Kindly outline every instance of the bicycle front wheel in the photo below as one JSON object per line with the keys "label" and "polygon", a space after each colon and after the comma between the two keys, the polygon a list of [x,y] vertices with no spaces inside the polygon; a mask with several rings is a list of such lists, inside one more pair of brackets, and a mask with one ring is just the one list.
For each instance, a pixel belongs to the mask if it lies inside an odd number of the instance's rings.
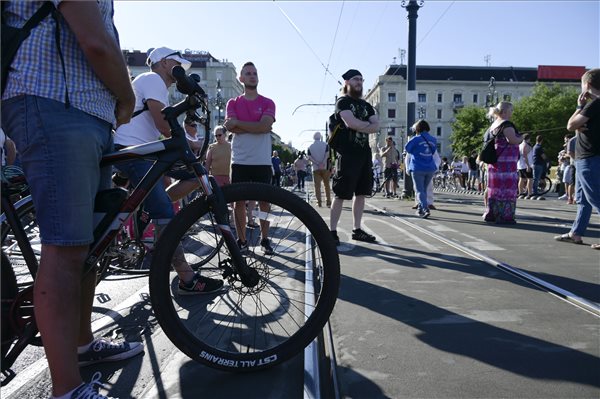
{"label": "bicycle front wheel", "polygon": [[[231,371],[253,371],[274,366],[301,352],[321,331],[333,309],[339,288],[339,260],[336,246],[327,226],[315,210],[297,196],[285,190],[268,185],[253,183],[242,183],[223,187],[225,202],[257,201],[262,203],[254,213],[261,223],[269,222],[269,235],[275,255],[263,255],[260,251],[260,229],[247,229],[245,234],[250,248],[244,255],[246,262],[260,274],[260,282],[254,287],[246,287],[234,276],[229,277],[223,291],[209,295],[182,296],[177,294],[178,279],[170,266],[176,248],[181,242],[189,265],[197,262],[199,258],[190,242],[194,240],[197,222],[210,214],[204,198],[199,198],[180,211],[166,228],[157,244],[150,275],[150,293],[154,312],[163,330],[173,343],[190,358],[215,368]],[[221,245],[218,253],[208,260],[201,270],[203,275],[213,278],[218,271],[231,271],[231,260],[226,245]]]}

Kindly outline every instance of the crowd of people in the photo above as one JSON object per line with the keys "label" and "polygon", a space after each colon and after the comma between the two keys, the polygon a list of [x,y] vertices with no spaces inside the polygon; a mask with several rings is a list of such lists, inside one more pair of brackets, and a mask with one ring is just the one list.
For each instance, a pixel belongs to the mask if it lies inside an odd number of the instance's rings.
{"label": "crowd of people", "polygon": [[[79,366],[107,361],[124,360],[144,352],[142,342],[116,342],[92,336],[91,319],[96,274],[81,274],[89,245],[93,240],[93,213],[95,193],[111,186],[111,171],[100,167],[101,156],[121,146],[143,144],[171,134],[160,111],[168,102],[168,89],[175,81],[171,71],[176,64],[188,69],[191,63],[171,48],[157,47],[147,55],[148,70],[131,81],[114,26],[112,2],[56,2],[61,17],[42,20],[17,52],[2,95],[3,165],[13,162],[12,142],[30,186],[42,243],[40,266],[34,286],[35,317],[42,339],[52,381],[53,398],[103,398],[91,383],[82,382]],[[219,185],[252,182],[281,185],[281,179],[293,173],[296,177],[296,190],[305,191],[305,177],[312,170],[318,207],[323,203],[321,184],[324,188],[326,206],[330,207],[329,225],[333,239],[340,244],[337,228],[345,200],[352,201],[352,240],[375,243],[376,239],[361,223],[366,199],[373,190],[373,166],[369,136],[381,130],[375,109],[363,99],[363,75],[355,68],[343,73],[343,94],[336,100],[335,111],[344,124],[345,140],[338,149],[333,166],[328,156],[329,150],[318,131],[306,154],[301,152],[292,165],[283,165],[276,151],[272,151],[271,132],[277,116],[274,101],[258,93],[258,71],[252,61],[243,64],[238,78],[245,91],[227,102],[225,122],[214,129],[215,142],[210,145],[205,164]],[[570,232],[554,237],[557,241],[581,244],[593,210],[600,211],[600,69],[592,69],[583,75],[576,109],[567,124],[568,130],[577,132],[576,137],[565,139],[565,150],[559,158],[567,202],[577,203],[577,215]],[[542,178],[547,160],[541,135],[532,147],[528,136],[521,136],[511,120],[513,105],[503,101],[491,110],[493,121],[484,138],[494,140],[499,161],[485,166],[486,186],[484,221],[496,223],[514,223],[518,194],[536,195],[537,181]],[[428,218],[434,202],[429,194],[435,171],[454,172],[463,187],[481,189],[475,153],[449,164],[437,154],[437,142],[427,122],[421,119],[412,126],[415,134],[406,144],[406,172],[411,176],[416,192],[416,213]],[[161,181],[146,198],[145,206],[153,220],[157,237],[174,214],[172,202],[194,188],[193,176],[178,173],[174,186]],[[220,291],[224,281],[209,279],[192,270],[178,247],[172,264],[179,278],[176,291],[181,295],[195,295]],[[241,201],[232,206],[240,250],[247,251],[246,226],[261,228],[260,246],[266,256],[275,254],[269,236],[269,221],[261,219],[255,226],[252,217],[254,204]],[[390,137],[381,152],[388,196],[396,195],[400,155]],[[2,9],[9,25],[22,26],[43,2],[8,2]],[[151,168],[147,161],[136,160],[118,164],[133,185]],[[184,124],[191,150],[201,148],[196,123],[187,119]],[[61,49],[56,45],[54,23],[59,25]],[[258,203],[259,210],[268,212],[269,203]],[[46,62],[30,62],[41,57]],[[78,77],[67,82],[66,76]]]}

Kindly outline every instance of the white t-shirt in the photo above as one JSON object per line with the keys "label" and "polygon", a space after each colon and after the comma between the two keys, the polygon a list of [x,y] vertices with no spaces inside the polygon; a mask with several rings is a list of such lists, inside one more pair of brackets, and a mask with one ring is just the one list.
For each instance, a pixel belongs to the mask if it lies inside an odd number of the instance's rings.
{"label": "white t-shirt", "polygon": [[519,158],[517,162],[517,168],[518,170],[522,170],[527,168],[527,163],[525,160],[524,155],[524,151],[527,145],[528,148],[529,146],[529,151],[527,155],[527,160],[530,167],[533,167],[533,148],[527,142],[523,141],[519,146]]}
{"label": "white t-shirt", "polygon": [[[147,110],[132,118],[129,123],[119,126],[116,131],[114,139],[115,144],[127,146],[137,145],[158,140],[160,133],[155,124],[150,112]],[[132,83],[136,102],[134,112],[140,110],[144,107],[144,102],[150,99],[155,100],[165,105],[168,105],[168,89],[163,79],[156,72],[148,72],[137,76]]]}

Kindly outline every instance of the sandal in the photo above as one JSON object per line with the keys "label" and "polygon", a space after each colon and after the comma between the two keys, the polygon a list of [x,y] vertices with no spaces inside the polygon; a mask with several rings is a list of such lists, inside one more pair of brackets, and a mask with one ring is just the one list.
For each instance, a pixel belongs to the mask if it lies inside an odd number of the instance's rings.
{"label": "sandal", "polygon": [[600,243],[596,244],[592,244],[591,247],[591,248],[596,250],[600,250]]}
{"label": "sandal", "polygon": [[567,233],[568,234],[565,234],[557,236],[554,237],[555,240],[563,242],[567,242],[575,244],[583,244],[583,240],[582,239],[576,240]]}

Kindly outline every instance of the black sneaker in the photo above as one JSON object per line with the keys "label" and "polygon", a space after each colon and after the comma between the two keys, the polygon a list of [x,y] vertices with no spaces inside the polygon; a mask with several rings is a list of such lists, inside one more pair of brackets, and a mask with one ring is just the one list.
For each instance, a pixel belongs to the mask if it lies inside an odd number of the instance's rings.
{"label": "black sneaker", "polygon": [[221,291],[224,284],[223,280],[217,279],[213,279],[202,276],[196,273],[193,279],[189,284],[185,284],[180,280],[178,287],[178,295],[194,295],[209,294]]}
{"label": "black sneaker", "polygon": [[426,209],[426,210],[422,212],[421,217],[421,218],[425,219],[429,217],[430,215],[430,213],[429,209]]}
{"label": "black sneaker", "polygon": [[248,242],[246,241],[242,242],[239,238],[237,241],[237,244],[240,249],[240,252],[243,253],[247,253],[249,249]]}
{"label": "black sneaker", "polygon": [[265,238],[261,240],[260,244],[265,255],[273,255],[274,253],[274,251],[272,247],[271,248],[270,240],[267,238]]}
{"label": "black sneaker", "polygon": [[79,366],[84,366],[97,363],[124,360],[134,356],[142,352],[144,348],[143,344],[140,342],[129,342],[125,341],[117,343],[104,339],[95,339],[88,350],[82,353],[78,354],[78,362]]}
{"label": "black sneaker", "polygon": [[332,236],[336,244],[336,246],[339,246],[340,244],[340,240],[338,236],[337,231],[333,230],[335,231],[331,231]]}
{"label": "black sneaker", "polygon": [[367,233],[361,229],[360,228],[352,231],[352,239],[354,240],[368,242],[375,242],[376,238],[374,236]]}

